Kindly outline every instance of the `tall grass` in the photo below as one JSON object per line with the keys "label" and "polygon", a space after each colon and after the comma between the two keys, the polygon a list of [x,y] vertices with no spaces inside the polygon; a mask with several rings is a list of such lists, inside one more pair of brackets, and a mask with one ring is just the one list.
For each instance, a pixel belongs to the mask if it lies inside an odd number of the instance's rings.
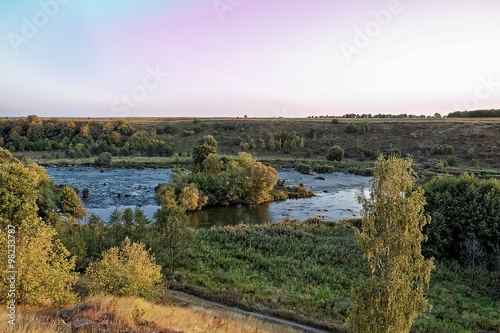
{"label": "tall grass", "polygon": [[[270,332],[297,333],[295,329],[288,327],[269,323],[234,312],[230,312],[217,308],[209,308],[197,305],[188,307],[174,304],[155,304],[136,298],[122,298],[111,296],[94,296],[73,308],[67,309],[71,315],[66,322],[58,317],[60,311],[41,313],[35,311],[29,312],[21,312],[18,316],[15,327],[2,320],[0,324],[0,332],[41,333],[72,333],[71,322],[73,318],[82,318],[91,320],[93,332],[111,333],[118,332],[130,332],[143,333],[156,331],[176,333],[181,332],[215,333],[220,332],[263,333]],[[6,318],[5,313],[0,313],[1,317]]]}

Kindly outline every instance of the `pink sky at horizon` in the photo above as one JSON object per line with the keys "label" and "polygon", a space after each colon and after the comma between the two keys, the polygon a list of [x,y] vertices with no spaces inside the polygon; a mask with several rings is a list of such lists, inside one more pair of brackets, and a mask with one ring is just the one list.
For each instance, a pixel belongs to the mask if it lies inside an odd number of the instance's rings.
{"label": "pink sky at horizon", "polygon": [[[293,117],[315,115],[342,115],[347,113],[446,114],[455,110],[500,108],[500,35],[500,4],[485,0],[391,1],[283,0],[266,1],[204,0],[173,1],[147,0],[139,4],[129,1],[109,0],[105,4],[95,1],[40,0],[22,4],[8,0],[0,6],[0,32],[4,36],[0,45],[0,116],[23,116],[34,114],[45,117],[110,116],[116,117],[151,116],[208,116]],[[44,5],[56,10],[32,37],[23,35],[24,18],[33,23],[44,16]]]}

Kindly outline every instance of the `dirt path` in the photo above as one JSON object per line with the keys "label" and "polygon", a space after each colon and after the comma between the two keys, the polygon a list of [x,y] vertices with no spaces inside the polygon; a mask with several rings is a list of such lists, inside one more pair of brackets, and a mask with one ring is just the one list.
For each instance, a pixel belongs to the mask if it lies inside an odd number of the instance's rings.
{"label": "dirt path", "polygon": [[177,301],[186,302],[192,304],[201,305],[205,307],[213,307],[222,309],[226,311],[235,312],[247,316],[252,317],[261,321],[266,322],[273,324],[288,326],[301,332],[314,333],[328,333],[328,331],[323,330],[315,328],[283,319],[272,316],[262,314],[243,310],[236,307],[233,307],[207,300],[179,291],[170,290],[166,293],[173,299]]}

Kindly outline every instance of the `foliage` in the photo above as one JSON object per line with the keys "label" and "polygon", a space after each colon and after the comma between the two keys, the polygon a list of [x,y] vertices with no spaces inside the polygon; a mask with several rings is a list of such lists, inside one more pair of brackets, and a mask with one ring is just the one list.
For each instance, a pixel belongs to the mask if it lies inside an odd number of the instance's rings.
{"label": "foliage", "polygon": [[487,110],[465,111],[459,111],[453,112],[448,114],[448,118],[481,118],[496,117],[500,117],[500,110],[495,110],[491,109],[493,110]]}
{"label": "foliage", "polygon": [[60,197],[58,205],[60,213],[68,217],[73,217],[80,220],[86,216],[86,212],[81,201],[78,196],[74,189],[67,185],[66,185],[61,189]]}
{"label": "foliage", "polygon": [[396,147],[395,147],[388,149],[388,156],[393,156],[397,158],[401,157],[402,153],[400,149]]}
{"label": "foliage", "polygon": [[458,159],[454,156],[449,156],[446,161],[447,161],[448,165],[454,167],[452,166],[457,166],[458,164]]}
{"label": "foliage", "polygon": [[107,293],[118,296],[133,296],[142,297],[148,299],[156,299],[162,291],[158,288],[162,280],[161,267],[155,263],[154,256],[149,254],[142,243],[131,243],[127,237],[120,247],[114,247],[104,253],[102,259],[89,265],[86,274],[91,280],[90,288],[93,294],[102,293]]}
{"label": "foliage", "polygon": [[357,128],[355,124],[351,121],[348,125],[345,130],[348,133],[355,133],[357,132]]}
{"label": "foliage", "polygon": [[[57,238],[55,230],[43,222],[24,220],[22,225],[15,229],[15,233],[11,234],[7,228],[8,220],[0,218],[1,229],[0,234],[0,252],[3,258],[7,258],[7,244],[11,244],[8,240],[8,235],[15,237],[16,251],[15,268],[17,272],[15,285],[16,301],[21,304],[40,305],[52,304],[58,306],[66,304],[75,300],[75,295],[70,291],[78,278],[71,272],[74,267],[74,258],[70,258],[67,250]],[[12,275],[2,269],[0,285],[0,301],[5,304],[8,300],[10,285],[8,278]]]}
{"label": "foliage", "polygon": [[[361,276],[368,272],[363,267],[359,248],[353,240],[351,229],[336,223],[323,223],[318,217],[305,222],[289,221],[259,225],[245,225],[229,226],[207,230],[197,230],[191,260],[179,268],[176,280],[183,279],[189,285],[193,284],[210,292],[211,298],[231,304],[246,306],[257,302],[261,308],[270,307],[292,319],[303,313],[309,318],[316,317],[326,321],[331,319],[344,320],[352,304],[349,298],[348,291]],[[339,326],[331,325],[332,329]],[[300,317],[305,320],[305,316]]]}
{"label": "foliage", "polygon": [[458,178],[450,177],[441,177],[435,178],[428,183],[424,185],[425,194],[427,203],[425,207],[426,213],[431,215],[433,222],[423,229],[429,240],[424,247],[424,255],[433,256],[439,259],[458,259],[460,252],[460,244],[470,239],[475,239],[485,246],[488,256],[492,253],[494,246],[500,237],[500,183],[497,179],[481,180],[472,175],[464,174]]}
{"label": "foliage", "polygon": [[295,170],[303,174],[309,174],[311,170],[311,166],[308,164],[299,163],[295,168]]}
{"label": "foliage", "polygon": [[424,286],[429,284],[431,271],[434,266],[432,260],[424,259],[421,253],[421,242],[426,239],[422,233],[422,228],[429,223],[429,218],[424,215],[425,198],[421,187],[411,191],[416,176],[411,167],[411,159],[401,160],[391,156],[387,159],[380,157],[377,161],[369,199],[361,196],[359,200],[363,205],[361,230],[355,230],[355,237],[370,265],[372,276],[356,286],[353,293],[356,306],[349,316],[350,329],[356,332],[409,332],[413,322],[422,313],[431,308],[424,294]]}
{"label": "foliage", "polygon": [[359,129],[360,133],[366,134],[368,131],[369,133],[370,127],[367,121],[364,122],[360,124],[360,128]]}
{"label": "foliage", "polygon": [[363,176],[373,176],[374,172],[374,170],[373,168],[365,167],[367,168],[353,166],[348,168],[348,172],[351,174]]}
{"label": "foliage", "polygon": [[201,167],[206,158],[211,154],[217,154],[217,142],[213,136],[209,135],[198,140],[196,145],[193,149],[193,157],[194,163],[197,168]]}
{"label": "foliage", "polygon": [[152,247],[157,257],[158,261],[169,275],[174,274],[176,268],[185,261],[188,255],[188,251],[193,239],[193,231],[187,225],[188,218],[183,208],[178,206],[173,199],[163,201],[162,207],[155,215],[156,221],[153,226],[155,237]]}
{"label": "foliage", "polygon": [[432,152],[431,153],[435,155],[452,155],[454,154],[454,150],[453,146],[447,144],[443,144],[441,145],[435,146],[432,150]]}
{"label": "foliage", "polygon": [[35,151],[66,150],[66,156],[70,158],[87,157],[109,151],[113,155],[128,155],[131,150],[140,151],[141,154],[148,156],[171,156],[173,152],[171,147],[164,142],[156,139],[156,131],[136,131],[128,121],[119,120],[107,122],[83,121],[74,122],[69,120],[65,121],[58,119],[45,119],[41,120],[36,116],[29,116],[25,119],[18,119],[7,122],[2,122],[0,128],[0,140],[12,151]]}
{"label": "foliage", "polygon": [[112,155],[108,152],[103,152],[94,160],[94,164],[98,166],[110,166],[112,162]]}
{"label": "foliage", "polygon": [[327,173],[331,173],[335,171],[335,167],[331,165],[314,165],[312,171],[318,173],[322,173],[326,174]]}
{"label": "foliage", "polygon": [[296,133],[295,131],[289,132],[284,131],[280,133],[267,133],[265,141],[267,144],[267,148],[271,151],[283,151],[283,153],[288,153],[304,148],[305,142],[304,138]]}
{"label": "foliage", "polygon": [[[16,283],[16,298],[18,302],[31,304],[48,303],[58,305],[70,302],[75,298],[70,290],[76,279],[74,275],[70,273],[74,266],[74,259],[69,257],[69,253],[56,237],[56,231],[39,218],[37,202],[39,184],[49,179],[44,169],[35,164],[24,165],[13,160],[0,164],[0,252],[4,258],[8,258],[8,251],[13,249],[7,245],[15,244],[16,257],[13,263],[16,266],[8,271],[17,270]],[[7,270],[2,270],[0,285],[0,302],[6,302],[10,287]]]}
{"label": "foliage", "polygon": [[326,159],[330,161],[342,161],[342,160],[344,157],[344,149],[341,147],[337,145],[333,145],[335,146],[330,147],[326,156]]}

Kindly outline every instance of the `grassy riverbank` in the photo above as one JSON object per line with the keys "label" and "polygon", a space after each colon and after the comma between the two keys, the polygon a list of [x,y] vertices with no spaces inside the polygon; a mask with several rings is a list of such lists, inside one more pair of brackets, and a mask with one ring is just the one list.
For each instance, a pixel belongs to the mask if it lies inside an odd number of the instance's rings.
{"label": "grassy riverbank", "polygon": [[[197,231],[190,261],[177,272],[172,287],[217,301],[300,321],[304,323],[340,332],[346,332],[345,320],[348,312],[353,305],[349,296],[350,291],[360,278],[369,274],[367,265],[361,256],[361,252],[354,240],[352,227],[347,223],[322,223],[311,221],[306,223],[287,222],[260,226],[241,226]],[[413,332],[479,332],[483,329],[500,329],[500,305],[493,306],[490,299],[471,290],[466,273],[457,264],[438,262],[433,272],[428,296],[434,308],[431,312],[418,319],[413,328]]]}
{"label": "grassy riverbank", "polygon": [[[411,155],[414,159],[414,167],[421,170],[432,168],[437,161],[450,162],[450,167],[463,171],[473,170],[477,172],[491,171],[500,173],[500,119],[342,119],[334,122],[330,119],[297,119],[275,118],[268,119],[232,118],[130,118],[129,122],[133,131],[144,131],[155,134],[155,138],[169,145],[178,157],[161,157],[141,156],[139,151],[130,151],[130,156],[114,155],[112,167],[169,167],[190,164],[192,148],[199,139],[207,135],[213,135],[217,141],[220,155],[233,156],[242,151],[249,152],[261,162],[277,167],[294,167],[299,164],[322,165],[334,166],[337,171],[353,172],[354,168],[373,167],[373,163],[380,153],[401,152],[402,156]],[[92,164],[96,156],[85,158],[66,158],[66,149],[43,151],[16,151],[13,155],[19,158],[30,158],[35,162],[45,165]],[[270,136],[284,133],[288,135],[294,133],[303,139],[303,146],[296,149],[284,149],[270,150],[269,145]],[[334,163],[326,160],[327,149],[336,144],[345,149],[345,159],[340,163]],[[100,124],[117,121],[119,119],[73,119],[80,127],[89,122],[96,121]],[[122,143],[129,138],[125,135],[121,135]],[[368,126],[362,127],[365,122]],[[349,128],[352,121],[354,125]]]}

